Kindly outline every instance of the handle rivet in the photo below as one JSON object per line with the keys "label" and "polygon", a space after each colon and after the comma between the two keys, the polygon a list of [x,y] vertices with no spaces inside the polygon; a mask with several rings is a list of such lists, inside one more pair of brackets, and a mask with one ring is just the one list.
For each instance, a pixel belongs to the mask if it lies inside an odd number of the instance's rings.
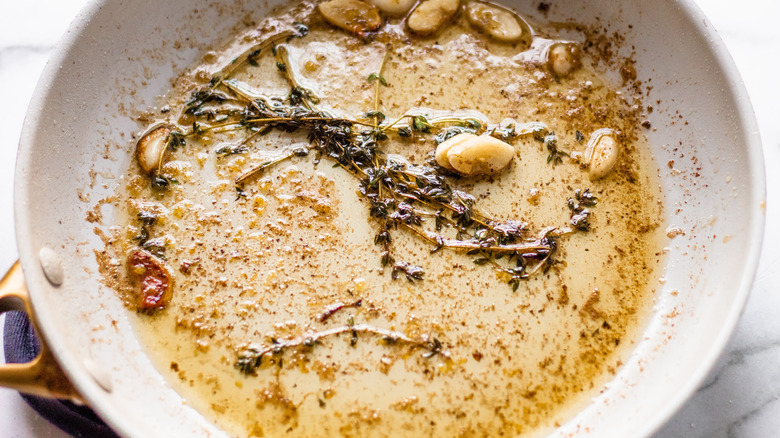
{"label": "handle rivet", "polygon": [[105,391],[110,393],[113,389],[113,382],[111,376],[93,360],[88,358],[83,361],[84,367],[88,373],[99,386]]}
{"label": "handle rivet", "polygon": [[42,247],[39,252],[39,258],[42,270],[49,283],[55,286],[61,286],[64,280],[64,269],[59,255],[51,249],[47,247]]}

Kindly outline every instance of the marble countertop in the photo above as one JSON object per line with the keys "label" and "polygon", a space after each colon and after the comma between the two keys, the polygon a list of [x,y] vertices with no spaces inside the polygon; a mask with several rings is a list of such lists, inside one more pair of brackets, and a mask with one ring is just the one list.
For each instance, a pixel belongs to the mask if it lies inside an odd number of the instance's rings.
{"label": "marble countertop", "polygon": [[[767,226],[763,250],[753,289],[743,314],[729,343],[708,377],[694,395],[670,421],[654,437],[776,437],[780,428],[780,290],[780,230],[770,226],[780,220],[780,172],[768,171],[767,176]],[[56,43],[80,8],[85,4],[86,0],[28,0],[23,2],[4,2],[0,9],[0,81],[4,98],[0,113],[0,205],[6,206],[0,213],[0,270],[5,271],[17,258],[13,221],[12,196],[15,155],[25,111],[39,75]],[[697,0],[698,3],[726,43],[746,83],[757,117],[764,145],[765,160],[769,170],[780,164],[780,79],[780,48],[780,2],[769,0],[744,0],[737,5],[729,0]],[[15,392],[0,388],[0,435],[7,437],[63,437],[67,436],[32,411]]]}

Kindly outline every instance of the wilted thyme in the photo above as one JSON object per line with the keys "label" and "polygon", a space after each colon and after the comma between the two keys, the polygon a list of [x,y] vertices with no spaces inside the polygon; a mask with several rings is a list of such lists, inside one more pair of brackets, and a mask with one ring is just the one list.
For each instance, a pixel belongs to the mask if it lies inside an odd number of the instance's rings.
{"label": "wilted thyme", "polygon": [[553,132],[543,138],[543,142],[547,149],[549,153],[547,159],[547,163],[550,163],[554,168],[554,166],[563,162],[563,158],[569,156],[569,154],[558,149],[558,143],[556,135]]}
{"label": "wilted thyme", "polygon": [[[274,130],[291,133],[302,130],[308,134],[309,147],[296,148],[275,159],[264,162],[246,171],[236,178],[238,198],[245,196],[241,185],[276,164],[293,157],[303,157],[314,151],[316,164],[324,156],[359,180],[359,191],[368,201],[370,215],[379,227],[373,242],[382,248],[380,263],[391,268],[392,279],[403,276],[410,281],[423,280],[424,270],[417,265],[395,260],[392,250],[393,234],[400,227],[432,244],[432,253],[445,248],[466,251],[480,264],[489,264],[508,275],[508,281],[515,290],[521,281],[540,271],[544,272],[554,263],[557,239],[573,230],[548,227],[533,235],[525,222],[512,220],[497,221],[479,210],[475,196],[451,187],[445,175],[451,175],[435,163],[416,165],[387,159],[380,145],[394,134],[407,138],[413,134],[434,135],[437,143],[463,132],[485,133],[506,139],[528,134],[543,140],[551,154],[547,161],[559,162],[565,153],[558,151],[554,133],[543,138],[544,124],[534,123],[519,126],[510,118],[490,128],[472,117],[443,117],[431,119],[420,113],[406,114],[392,123],[384,124],[386,116],[379,111],[379,88],[387,83],[381,73],[387,54],[376,72],[367,79],[376,84],[374,108],[363,116],[374,123],[335,117],[317,108],[318,99],[312,91],[302,87],[291,68],[280,68],[280,73],[287,77],[291,90],[286,99],[253,94],[249,86],[229,77],[239,63],[256,64],[260,53],[270,48],[277,62],[285,66],[289,64],[287,49],[278,41],[302,35],[299,30],[282,33],[254,47],[214,76],[209,84],[194,92],[183,110],[179,125],[192,127],[173,136],[169,148],[184,145],[186,138],[229,131],[243,131],[248,134],[238,143],[221,145],[214,151],[220,156],[246,153],[251,139]],[[588,231],[589,198],[586,190],[573,208],[572,224],[575,230]],[[159,180],[157,184],[167,187],[169,180]]]}
{"label": "wilted thyme", "polygon": [[590,215],[591,213],[588,207],[592,207],[596,205],[597,198],[587,188],[583,191],[577,189],[574,198],[569,198],[567,202],[568,206],[571,211],[571,217],[570,224],[576,229],[582,231],[589,231],[590,227]]}

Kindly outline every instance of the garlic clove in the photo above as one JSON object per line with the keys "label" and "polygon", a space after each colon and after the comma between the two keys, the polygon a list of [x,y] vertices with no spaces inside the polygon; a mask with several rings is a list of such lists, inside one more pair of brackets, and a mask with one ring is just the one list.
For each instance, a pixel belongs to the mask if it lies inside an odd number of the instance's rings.
{"label": "garlic clove", "polygon": [[167,124],[162,124],[152,128],[142,135],[137,143],[136,150],[136,156],[141,169],[147,174],[151,174],[161,167],[165,152],[167,148],[173,127]]}
{"label": "garlic clove", "polygon": [[473,138],[478,137],[474,134],[470,133],[462,133],[454,136],[438,145],[435,154],[435,159],[439,165],[451,171],[455,170],[452,166],[447,156],[450,149],[455,146]]}
{"label": "garlic clove", "polygon": [[515,154],[515,148],[505,142],[488,135],[481,135],[469,138],[450,147],[447,152],[447,159],[454,170],[462,175],[471,176],[483,174],[493,174],[505,168],[511,161]]}
{"label": "garlic clove", "polygon": [[511,11],[507,9],[478,1],[470,1],[466,7],[466,16],[471,25],[498,41],[509,43],[517,42],[527,36],[530,37],[530,29],[527,25],[521,18]]}
{"label": "garlic clove", "polygon": [[402,16],[409,12],[416,2],[416,0],[367,0],[367,2],[377,7],[380,11],[390,16]]}
{"label": "garlic clove", "polygon": [[150,312],[164,308],[169,303],[173,293],[173,276],[170,268],[162,259],[143,249],[137,248],[128,255],[128,263],[129,273],[137,287],[137,298],[136,305],[138,310]]}
{"label": "garlic clove", "polygon": [[573,72],[580,68],[581,64],[581,52],[578,45],[571,43],[555,43],[548,47],[546,51],[547,63],[554,74],[558,77],[566,77]]}
{"label": "garlic clove", "polygon": [[354,34],[361,35],[377,30],[384,23],[377,8],[373,5],[360,0],[330,0],[319,4],[318,9],[325,19],[331,24]]}
{"label": "garlic clove", "polygon": [[591,136],[584,154],[584,159],[588,166],[589,176],[591,180],[596,180],[602,178],[611,172],[615,166],[617,162],[620,150],[620,146],[617,140],[617,134],[613,129],[603,128],[594,132]]}
{"label": "garlic clove", "polygon": [[408,28],[414,33],[421,35],[431,35],[437,32],[445,22],[451,18],[457,11],[460,5],[460,0],[425,0],[418,5],[412,12],[407,21]]}

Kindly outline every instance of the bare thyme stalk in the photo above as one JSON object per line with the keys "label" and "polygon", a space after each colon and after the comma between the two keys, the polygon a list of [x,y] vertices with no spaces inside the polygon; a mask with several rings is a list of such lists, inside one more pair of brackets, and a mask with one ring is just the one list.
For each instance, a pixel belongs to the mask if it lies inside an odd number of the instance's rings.
{"label": "bare thyme stalk", "polygon": [[242,372],[246,374],[253,374],[262,364],[264,359],[282,355],[286,350],[302,349],[306,351],[311,350],[325,338],[338,336],[347,333],[352,334],[351,344],[355,345],[359,334],[378,336],[387,345],[405,344],[413,348],[426,350],[423,356],[429,358],[437,354],[449,361],[450,353],[443,349],[443,344],[436,338],[424,337],[420,339],[413,339],[400,332],[394,331],[365,324],[350,324],[310,334],[290,340],[275,340],[269,345],[252,344],[241,351],[235,366]]}

